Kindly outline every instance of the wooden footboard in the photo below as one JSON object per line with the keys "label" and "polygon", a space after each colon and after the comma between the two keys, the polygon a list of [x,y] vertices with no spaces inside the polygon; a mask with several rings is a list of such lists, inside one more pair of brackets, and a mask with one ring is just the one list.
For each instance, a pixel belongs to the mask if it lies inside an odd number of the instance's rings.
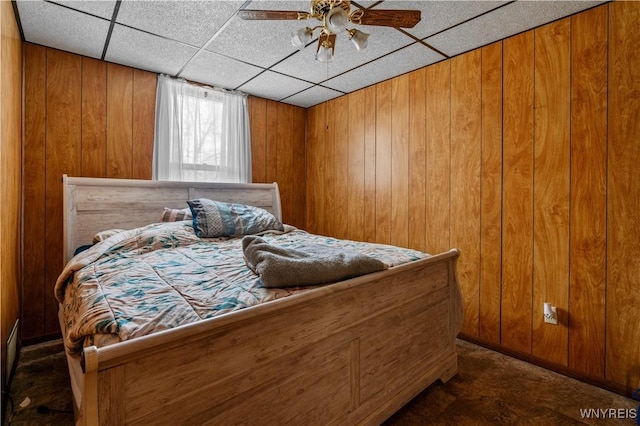
{"label": "wooden footboard", "polygon": [[89,347],[84,352],[85,372],[82,402],[78,410],[77,423],[90,425],[207,424],[379,424],[437,379],[447,380],[457,372],[455,338],[462,324],[462,307],[455,271],[457,249],[440,255],[261,305],[190,325],[102,348]]}

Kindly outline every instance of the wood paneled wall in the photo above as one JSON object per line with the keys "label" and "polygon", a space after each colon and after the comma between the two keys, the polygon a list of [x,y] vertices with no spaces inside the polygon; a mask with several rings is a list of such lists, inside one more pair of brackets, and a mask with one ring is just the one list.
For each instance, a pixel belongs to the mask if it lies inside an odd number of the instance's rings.
{"label": "wood paneled wall", "polygon": [[[612,2],[308,109],[307,168],[307,230],[347,238],[396,244],[436,253],[457,246],[461,251],[458,273],[465,303],[464,334],[564,369],[627,389],[640,387],[640,244],[640,56],[636,47],[640,42],[640,2]],[[557,305],[560,323],[556,326],[543,323],[543,302]]]}
{"label": "wood paneled wall", "polygon": [[[75,176],[150,179],[152,174],[156,81],[155,74],[31,44],[25,42],[24,57],[25,74],[24,91],[24,177],[23,194],[25,206],[24,261],[22,315],[23,321],[22,338],[32,342],[58,334],[57,305],[53,295],[53,285],[62,268],[62,173]],[[304,109],[257,98],[250,98],[250,104],[254,182],[278,182],[281,191],[284,222],[303,227],[305,222],[305,159],[304,146],[306,114]]]}
{"label": "wood paneled wall", "polygon": [[256,183],[278,183],[281,196],[283,222],[302,228],[305,226],[305,198],[306,194],[305,177],[305,142],[306,111],[302,108],[274,101],[249,96],[249,106],[252,146],[252,180]]}
{"label": "wood paneled wall", "polygon": [[153,143],[156,79],[155,74],[39,46],[25,42],[24,55],[25,76],[24,89],[24,200],[24,260],[22,316],[23,320],[22,337],[28,340],[38,339],[59,333],[57,318],[57,304],[53,295],[53,285],[62,268],[62,175],[97,177],[140,178],[150,179]]}
{"label": "wood paneled wall", "polygon": [[[640,42],[640,2],[614,2],[609,8],[608,88],[609,92],[608,106],[607,169],[607,195],[605,219],[600,210],[599,222],[606,220],[606,274],[604,289],[606,297],[605,308],[605,374],[608,379],[635,388],[640,387],[640,292],[640,55],[638,49]],[[602,186],[594,186],[593,190],[600,190]]]}
{"label": "wood paneled wall", "polygon": [[[19,316],[20,251],[21,237],[21,201],[20,192],[22,176],[21,132],[22,122],[21,114],[22,104],[21,98],[22,76],[22,42],[12,6],[10,1],[0,1],[0,178],[0,203],[2,207],[0,218],[0,373],[0,388],[4,388],[6,382],[7,350],[6,344],[11,330]],[[7,395],[3,392],[1,397],[3,408]]]}

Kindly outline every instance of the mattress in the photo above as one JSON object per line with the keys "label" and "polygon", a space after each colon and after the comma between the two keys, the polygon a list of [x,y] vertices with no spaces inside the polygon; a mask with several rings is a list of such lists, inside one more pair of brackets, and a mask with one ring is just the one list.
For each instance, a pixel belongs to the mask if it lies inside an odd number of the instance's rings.
{"label": "mattress", "polygon": [[[61,321],[66,335],[65,342],[67,351],[72,354],[81,352],[84,347],[92,345],[99,347],[210,318],[271,301],[304,291],[310,287],[263,288],[259,276],[248,268],[243,257],[241,237],[200,238],[195,235],[190,221],[151,224],[144,227],[117,233],[72,258],[66,266],[56,283],[55,294],[61,306]],[[391,267],[423,258],[429,255],[418,251],[386,245],[342,240],[312,234],[295,229],[289,232],[268,232],[260,236],[269,243],[283,247],[295,248],[302,245],[316,245],[358,252],[382,261]]]}

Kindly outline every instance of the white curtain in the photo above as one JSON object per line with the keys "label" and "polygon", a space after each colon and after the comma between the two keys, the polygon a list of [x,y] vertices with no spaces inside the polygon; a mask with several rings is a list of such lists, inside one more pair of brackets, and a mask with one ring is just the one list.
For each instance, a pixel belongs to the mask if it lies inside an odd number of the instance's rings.
{"label": "white curtain", "polygon": [[251,143],[247,99],[245,95],[224,92],[207,87],[190,84],[185,81],[162,75],[158,77],[157,91],[155,136],[153,166],[153,178],[159,180],[209,181],[230,182],[251,182]]}

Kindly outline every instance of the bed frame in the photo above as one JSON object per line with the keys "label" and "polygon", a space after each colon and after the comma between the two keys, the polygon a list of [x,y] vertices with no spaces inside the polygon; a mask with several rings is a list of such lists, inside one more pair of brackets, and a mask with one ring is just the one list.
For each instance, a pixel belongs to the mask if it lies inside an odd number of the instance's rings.
{"label": "bed frame", "polygon": [[[68,356],[78,425],[209,424],[379,424],[437,379],[445,382],[457,372],[456,338],[462,323],[462,304],[456,277],[457,249],[425,259],[305,292],[189,325],[101,348],[85,348],[82,358]],[[282,218],[277,184],[223,184],[64,177],[64,250],[68,261],[75,247],[88,243],[96,231],[112,228],[131,228],[158,221],[163,207],[184,208],[186,199],[202,197],[261,206]]]}

